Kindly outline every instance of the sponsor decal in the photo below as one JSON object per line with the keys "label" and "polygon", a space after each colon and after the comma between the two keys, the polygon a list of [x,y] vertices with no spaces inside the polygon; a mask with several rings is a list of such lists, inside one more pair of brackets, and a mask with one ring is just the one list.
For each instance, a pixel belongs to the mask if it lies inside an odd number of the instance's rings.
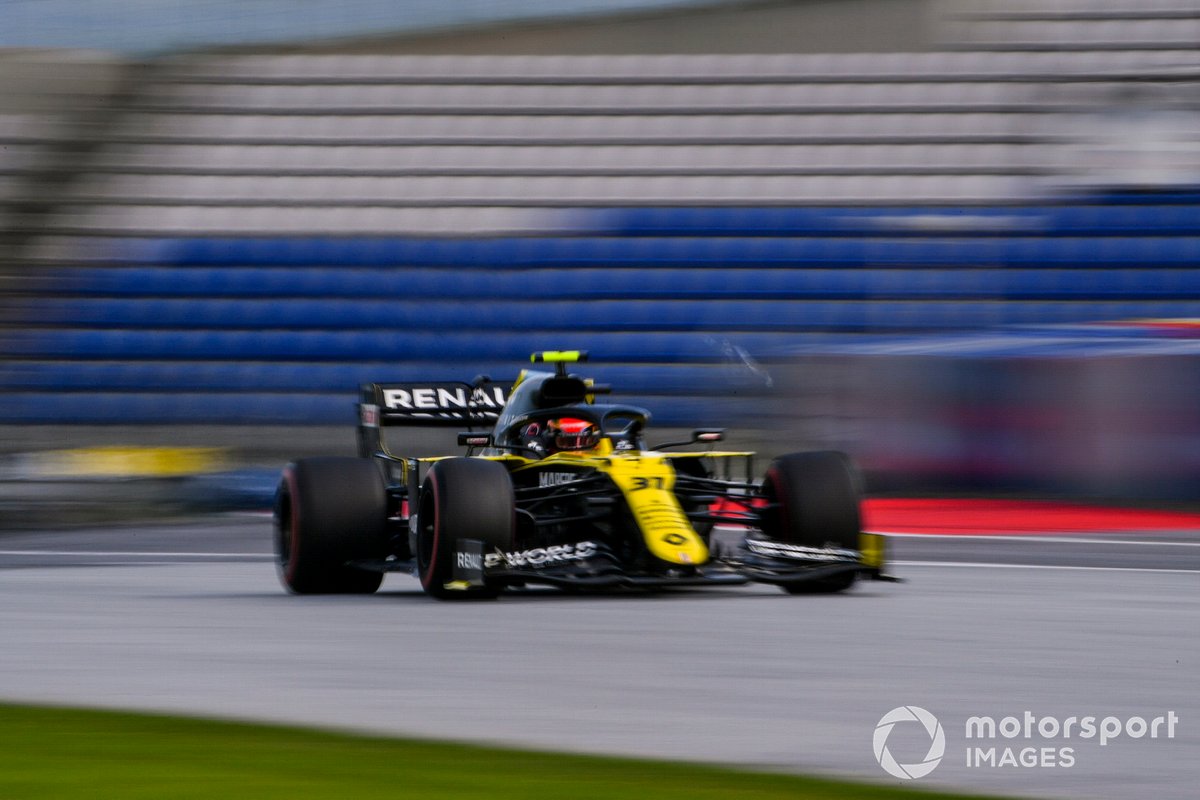
{"label": "sponsor decal", "polygon": [[473,387],[465,384],[448,383],[438,384],[395,386],[381,387],[383,406],[387,411],[404,413],[415,416],[434,416],[452,413],[463,414],[471,412],[496,414],[505,404],[506,400],[504,387],[496,385]]}
{"label": "sponsor decal", "polygon": [[819,548],[809,547],[773,541],[754,539],[747,539],[746,544],[751,553],[767,557],[803,560],[808,561],[834,561],[857,560],[859,556],[858,551],[835,547]]}
{"label": "sponsor decal", "polygon": [[482,555],[478,553],[462,552],[456,552],[456,566],[461,569],[480,570],[483,566],[483,559]]}
{"label": "sponsor decal", "polygon": [[579,473],[565,472],[541,472],[538,477],[540,487],[549,487],[556,486],[572,482],[580,478]]}
{"label": "sponsor decal", "polygon": [[558,545],[513,552],[505,552],[497,550],[484,556],[484,566],[488,568],[503,566],[510,568],[528,566],[537,567],[549,564],[586,559],[596,554],[598,547],[596,543],[588,541],[572,544]]}
{"label": "sponsor decal", "polygon": [[462,582],[468,587],[478,587],[485,586],[483,571],[484,558],[483,553],[484,543],[478,540],[460,539],[456,541],[456,549],[453,555],[452,570],[453,582]]}
{"label": "sponsor decal", "polygon": [[374,404],[362,404],[360,407],[360,424],[365,427],[379,427],[379,407]]}

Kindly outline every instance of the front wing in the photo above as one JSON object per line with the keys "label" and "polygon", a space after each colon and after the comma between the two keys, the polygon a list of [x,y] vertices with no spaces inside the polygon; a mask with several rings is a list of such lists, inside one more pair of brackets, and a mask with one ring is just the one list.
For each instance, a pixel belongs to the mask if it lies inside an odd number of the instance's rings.
{"label": "front wing", "polygon": [[[876,580],[896,580],[883,572],[882,565],[868,564],[865,552],[832,548],[802,548],[742,535],[721,537],[713,558],[706,564],[689,568],[669,569],[657,574],[629,573],[601,543],[585,541],[578,544],[537,548],[512,553],[488,552],[482,541],[460,538],[456,543],[453,578],[457,588],[465,589],[500,584],[539,584],[568,589],[657,588],[723,585],[727,586],[760,583],[795,588],[852,574]],[[870,549],[882,556],[883,538],[873,534],[862,534],[872,540]]]}

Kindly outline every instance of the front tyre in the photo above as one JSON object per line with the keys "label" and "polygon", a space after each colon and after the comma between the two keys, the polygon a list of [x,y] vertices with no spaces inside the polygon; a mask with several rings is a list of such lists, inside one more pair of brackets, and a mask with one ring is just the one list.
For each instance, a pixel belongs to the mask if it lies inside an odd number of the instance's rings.
{"label": "front tyre", "polygon": [[453,562],[457,539],[471,539],[483,541],[485,553],[496,549],[512,551],[515,531],[515,504],[512,480],[503,464],[478,458],[452,458],[435,462],[422,484],[417,522],[417,568],[422,587],[431,596],[441,599],[495,597],[500,587],[492,586],[463,588],[453,586]]}
{"label": "front tyre", "polygon": [[[775,460],[767,470],[761,491],[768,504],[762,515],[761,529],[771,540],[813,548],[835,547],[858,551],[861,527],[860,506],[862,493],[860,476],[852,461],[843,452],[819,451],[785,455]],[[849,572],[783,588],[791,594],[837,592],[851,587],[857,572]]]}
{"label": "front tyre", "polygon": [[300,459],[285,469],[276,495],[275,508],[275,548],[281,581],[290,592],[298,594],[368,594],[377,591],[384,574],[350,567],[347,562],[381,557],[386,546],[387,501],[385,488],[378,469],[370,460],[340,457]]}

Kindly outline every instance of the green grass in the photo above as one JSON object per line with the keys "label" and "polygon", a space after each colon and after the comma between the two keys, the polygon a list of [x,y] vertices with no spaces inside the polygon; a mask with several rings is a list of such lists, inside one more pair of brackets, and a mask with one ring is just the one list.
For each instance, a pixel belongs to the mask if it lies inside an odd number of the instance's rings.
{"label": "green grass", "polygon": [[334,798],[338,800],[472,798],[613,798],[647,800],[726,798],[822,800],[836,798],[951,798],[955,795],[793,776],[663,762],[496,749],[427,741],[373,737],[301,729],[149,715],[0,704],[0,799],[15,800],[38,798],[202,799]]}

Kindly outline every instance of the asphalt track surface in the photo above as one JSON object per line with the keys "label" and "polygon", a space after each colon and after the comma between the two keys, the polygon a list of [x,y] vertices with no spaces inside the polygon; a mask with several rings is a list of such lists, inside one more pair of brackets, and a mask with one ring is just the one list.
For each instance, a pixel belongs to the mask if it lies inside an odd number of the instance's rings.
{"label": "asphalt track surface", "polygon": [[[900,706],[920,706],[935,714],[945,730],[946,752],[936,770],[910,785],[960,788],[982,793],[1081,798],[1196,798],[1200,792],[1200,534],[1196,531],[1081,533],[1013,537],[897,536],[891,542],[901,584],[866,583],[839,597],[790,597],[770,587],[588,596],[531,591],[478,605],[427,600],[408,576],[390,575],[378,595],[366,597],[291,597],[280,588],[271,559],[269,519],[249,516],[110,529],[0,533],[0,699],[157,710],[571,750],[699,760],[897,783],[880,768],[873,751],[874,730],[886,712]],[[1153,718],[1176,715],[1173,736],[1120,736],[1102,746],[1096,738],[1042,737],[1036,722],[1071,717]],[[1073,766],[967,766],[968,746],[998,751],[1048,748],[1057,763],[1068,746]],[[966,719],[974,716],[1023,718],[1028,710],[1036,721],[1031,738],[967,740]],[[922,761],[931,739],[917,723],[903,722],[885,739],[889,751],[902,765]]]}

